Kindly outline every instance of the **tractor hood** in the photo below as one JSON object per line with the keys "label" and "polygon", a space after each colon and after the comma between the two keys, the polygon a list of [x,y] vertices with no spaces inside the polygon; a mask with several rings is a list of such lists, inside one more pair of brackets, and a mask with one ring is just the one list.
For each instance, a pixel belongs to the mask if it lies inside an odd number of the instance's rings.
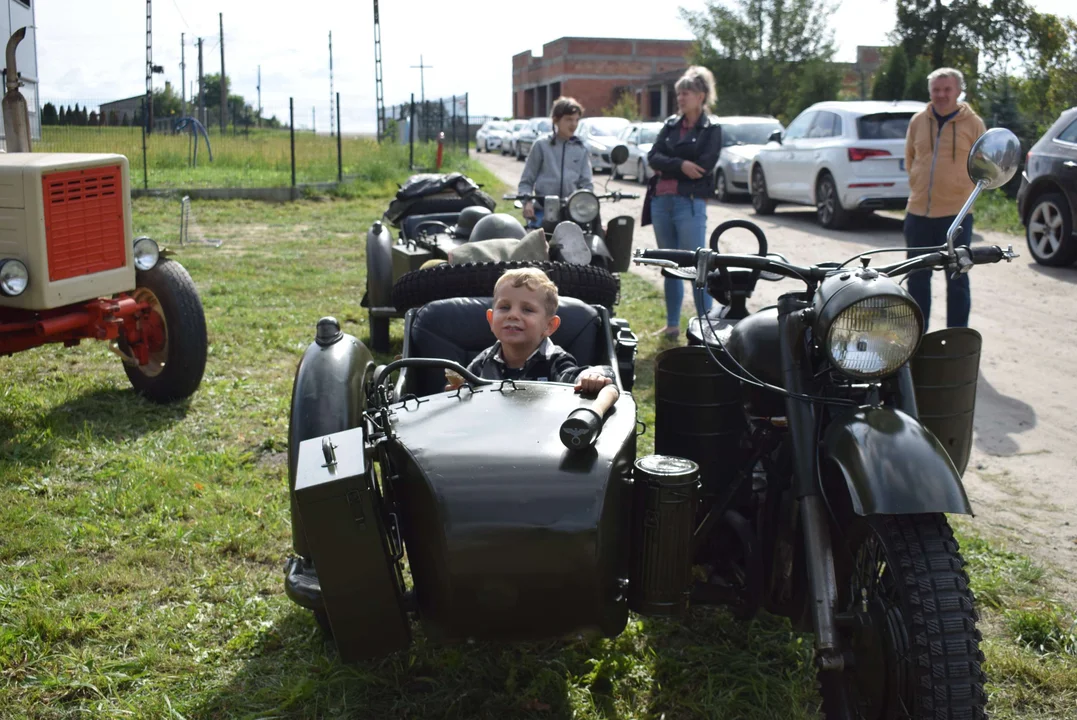
{"label": "tractor hood", "polygon": [[424,626],[440,637],[511,640],[544,637],[593,628],[610,635],[623,629],[627,617],[623,578],[627,578],[630,486],[626,479],[635,456],[635,404],[630,395],[622,394],[607,419],[594,449],[570,452],[559,439],[559,427],[572,409],[591,404],[574,393],[572,386],[553,383],[520,382],[436,395],[393,405],[390,419],[391,433],[385,445],[393,470],[392,491],[399,501],[405,546]]}

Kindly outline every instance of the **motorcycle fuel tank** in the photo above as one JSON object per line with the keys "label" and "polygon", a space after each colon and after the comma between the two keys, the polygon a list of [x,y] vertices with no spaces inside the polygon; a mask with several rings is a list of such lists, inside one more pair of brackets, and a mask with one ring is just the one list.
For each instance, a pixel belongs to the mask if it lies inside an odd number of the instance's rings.
{"label": "motorcycle fuel tank", "polygon": [[626,593],[632,487],[626,480],[635,456],[635,405],[631,396],[623,393],[609,414],[592,450],[569,451],[559,438],[559,427],[571,410],[591,404],[564,384],[529,382],[507,383],[448,393],[394,405],[387,450],[393,468],[392,489],[401,508],[404,539],[422,622],[430,634],[448,639],[522,639],[552,637],[575,631],[596,630],[611,636],[622,631],[627,619]]}

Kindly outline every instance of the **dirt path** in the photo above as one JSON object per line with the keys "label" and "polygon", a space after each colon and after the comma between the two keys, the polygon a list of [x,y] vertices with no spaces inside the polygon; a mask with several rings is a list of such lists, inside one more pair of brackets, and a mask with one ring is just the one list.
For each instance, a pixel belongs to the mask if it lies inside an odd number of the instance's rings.
{"label": "dirt path", "polygon": [[[1072,380],[1077,361],[1077,267],[1060,269],[1040,267],[1030,259],[1022,237],[992,232],[976,232],[976,241],[1013,247],[1022,256],[1012,263],[978,267],[972,271],[972,325],[984,338],[977,398],[975,444],[964,482],[977,516],[970,523],[974,530],[1004,540],[1016,551],[1029,554],[1059,571],[1061,578],[1077,577],[1077,423],[1077,391]],[[829,231],[818,227],[811,208],[781,207],[773,217],[755,217],[748,201],[729,204],[708,203],[708,230],[731,218],[750,218],[764,229],[772,251],[780,252],[799,265],[846,258],[865,249],[905,246],[899,219],[875,216],[854,231]],[[514,188],[523,166],[511,158],[481,154],[480,159],[501,179]],[[789,291],[790,280],[779,283],[761,283],[748,306],[755,309],[775,302],[779,294]],[[945,285],[940,274],[935,274],[930,328],[945,327]],[[604,220],[622,213],[640,218],[642,200],[603,204]],[[738,230],[727,249],[737,252],[755,252],[754,240]],[[634,247],[656,247],[652,228],[637,228]],[[641,186],[631,181],[611,181],[608,188],[643,194]],[[661,278],[656,269],[635,267],[634,271],[661,285]],[[1057,584],[1071,602],[1077,601],[1077,590],[1064,581]],[[596,190],[609,177],[596,176]]]}

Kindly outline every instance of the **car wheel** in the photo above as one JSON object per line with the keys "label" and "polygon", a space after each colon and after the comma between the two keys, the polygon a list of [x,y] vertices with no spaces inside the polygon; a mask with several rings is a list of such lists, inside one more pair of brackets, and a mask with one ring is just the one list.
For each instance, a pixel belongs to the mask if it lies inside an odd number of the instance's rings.
{"label": "car wheel", "polygon": [[1037,198],[1029,215],[1026,231],[1026,238],[1030,252],[1037,263],[1049,266],[1067,266],[1077,260],[1077,241],[1072,237],[1073,219],[1068,210],[1068,204],[1064,196],[1058,193],[1048,193]]}
{"label": "car wheel", "polygon": [[[166,403],[189,397],[199,386],[205,370],[208,347],[206,324],[202,305],[191,277],[179,262],[165,259],[149,270],[136,272],[136,288],[132,294],[136,301],[146,303],[151,311],[139,321],[141,340],[133,346],[122,336],[118,344],[125,357],[124,369],[135,391],[155,403]],[[143,342],[148,361],[141,364],[131,360],[139,355]]]}
{"label": "car wheel", "polygon": [[723,171],[719,170],[716,175],[715,184],[715,197],[720,202],[729,202],[729,194],[726,179]]}
{"label": "car wheel", "polygon": [[833,177],[828,173],[823,172],[818,179],[816,189],[816,208],[818,221],[824,228],[833,229],[843,229],[849,225],[850,215],[842,206]]}
{"label": "car wheel", "polygon": [[764,173],[761,167],[757,166],[752,170],[751,197],[753,208],[756,214],[763,215],[773,214],[776,204],[769,196],[767,192],[767,187]]}

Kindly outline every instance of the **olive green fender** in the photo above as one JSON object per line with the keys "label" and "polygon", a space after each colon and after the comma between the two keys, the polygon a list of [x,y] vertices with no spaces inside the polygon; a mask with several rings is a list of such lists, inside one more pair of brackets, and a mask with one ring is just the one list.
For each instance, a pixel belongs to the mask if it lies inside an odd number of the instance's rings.
{"label": "olive green fender", "polygon": [[827,428],[823,440],[823,451],[840,469],[846,481],[854,511],[859,515],[886,514],[950,513],[971,515],[972,511],[958,472],[945,449],[934,435],[908,414],[893,408],[858,408],[836,418]]}

